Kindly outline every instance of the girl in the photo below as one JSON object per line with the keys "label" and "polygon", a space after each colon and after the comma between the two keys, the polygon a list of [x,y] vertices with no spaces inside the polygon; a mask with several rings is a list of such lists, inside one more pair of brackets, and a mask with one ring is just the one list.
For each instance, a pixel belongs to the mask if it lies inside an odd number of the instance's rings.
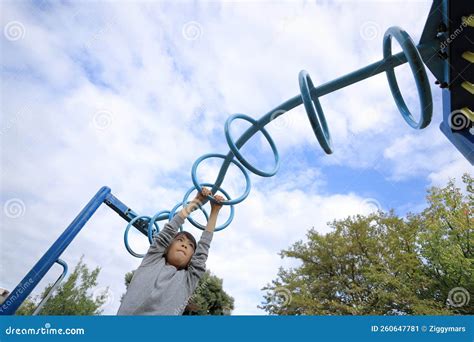
{"label": "girl", "polygon": [[[203,188],[201,192],[186,206],[168,222],[155,238],[137,270],[135,271],[129,286],[118,311],[117,315],[181,315],[184,310],[200,279],[207,269],[205,264],[216,223],[218,214],[223,204],[211,202],[211,211],[207,225],[197,245],[193,236],[185,231],[178,233],[178,229],[184,222],[188,215],[206,201],[211,192],[208,188]],[[214,199],[220,203],[225,199],[217,194]]]}

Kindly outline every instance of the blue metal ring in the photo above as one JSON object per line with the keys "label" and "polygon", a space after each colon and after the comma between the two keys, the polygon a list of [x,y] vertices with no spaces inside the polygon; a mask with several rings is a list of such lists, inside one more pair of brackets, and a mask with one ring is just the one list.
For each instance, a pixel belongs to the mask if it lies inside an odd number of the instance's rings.
{"label": "blue metal ring", "polygon": [[[250,191],[251,185],[250,177],[244,167],[238,162],[232,159],[231,162],[233,163],[241,170],[245,177],[246,181],[246,188],[244,194],[239,197],[239,198],[232,200],[225,201],[220,204],[225,205],[231,205],[239,203],[243,201],[248,195]],[[214,153],[206,154],[198,158],[194,163],[192,167],[192,173],[191,171],[192,179],[193,183],[197,191],[201,192],[202,188],[199,183],[197,179],[196,173],[198,165],[204,160],[210,158],[217,158],[226,159],[225,155]],[[208,198],[209,200],[213,200],[212,196],[209,195]]]}
{"label": "blue metal ring", "polygon": [[[220,226],[215,228],[215,231],[219,231],[229,226],[232,221],[234,217],[234,211],[235,213],[234,205],[230,205],[230,214],[228,219],[225,223]],[[204,230],[206,227],[202,225],[197,222],[190,216],[188,216],[188,221],[192,224],[197,228]],[[186,203],[188,198],[192,191],[196,189],[195,187],[191,187],[186,193],[183,199],[183,204]],[[222,192],[229,200],[231,198],[230,197],[228,193],[221,188],[219,186],[218,190]],[[203,183],[200,185],[205,186],[211,186],[211,187],[215,184],[209,183]],[[206,219],[208,220],[207,214],[204,209],[200,209],[203,210],[206,215]]]}
{"label": "blue metal ring", "polygon": [[[234,216],[234,205],[243,201],[249,195],[251,186],[250,178],[246,169],[260,176],[271,177],[277,173],[280,165],[280,156],[273,140],[262,123],[268,123],[270,112],[259,120],[243,114],[234,114],[227,119],[224,127],[226,139],[231,151],[226,155],[214,153],[201,156],[194,163],[191,171],[192,181],[194,185],[185,195],[182,203],[177,204],[171,211],[163,211],[158,213],[152,218],[140,216],[150,220],[148,227],[148,240],[152,243],[154,233],[160,229],[155,222],[168,212],[168,220],[172,219],[178,207],[185,204],[190,194],[195,189],[201,193],[203,185],[211,186],[222,192],[227,198],[221,205],[231,205],[231,213],[227,221],[214,230],[222,230],[230,224]],[[376,73],[385,71],[393,97],[406,122],[412,127],[419,129],[428,126],[431,120],[433,108],[431,91],[426,72],[419,50],[405,31],[398,27],[391,27],[385,33],[383,41],[383,61],[370,65],[370,70]],[[327,122],[313,83],[307,71],[303,70],[299,72],[299,82],[301,97],[297,96],[280,105],[278,109],[285,112],[303,103],[314,133],[323,150],[328,154],[333,153],[331,137]],[[237,119],[243,119],[253,124],[238,141],[246,141],[250,136],[259,131],[265,136],[274,154],[275,164],[273,170],[267,172],[251,165],[244,157],[231,137],[230,130],[231,123]],[[399,88],[395,75],[394,68],[405,60],[393,61],[398,55],[392,57],[392,36],[396,39],[400,45],[414,75],[422,110],[420,121],[416,122],[406,105]],[[230,163],[234,163],[243,173],[246,181],[245,192],[239,197],[233,200],[223,189],[216,187],[221,184],[226,170]],[[199,183],[197,177],[197,168],[202,161],[212,157],[225,159],[215,184],[207,183]],[[348,79],[356,79],[350,83],[369,77],[368,70],[364,68],[336,81],[338,89],[348,83]],[[143,256],[133,252],[128,244],[128,230],[138,218],[134,218],[127,227],[124,238],[127,249],[131,254],[139,257]],[[196,228],[205,229],[203,225],[199,224],[192,217],[187,218]],[[322,90],[321,94],[327,94],[333,85],[322,85],[326,92]],[[207,212],[200,206],[207,220],[209,219]],[[214,197],[208,194],[207,199],[214,202]],[[376,69],[383,65],[383,69]]]}
{"label": "blue metal ring", "polygon": [[275,159],[275,166],[273,170],[269,172],[263,171],[256,168],[251,165],[243,156],[233,141],[230,135],[230,125],[233,120],[238,119],[242,119],[248,121],[254,125],[258,125],[258,122],[254,119],[246,115],[242,114],[234,114],[227,119],[225,123],[225,134],[227,142],[231,150],[240,162],[248,169],[252,172],[263,177],[270,177],[276,174],[279,168],[280,164],[279,154],[276,147],[274,142],[269,134],[264,127],[260,127],[259,129],[263,134],[269,143],[273,152]]}
{"label": "blue metal ring", "polygon": [[146,255],[144,254],[139,254],[133,251],[128,242],[128,233],[130,228],[137,220],[142,219],[146,219],[151,220],[151,218],[152,217],[143,215],[144,216],[138,216],[129,221],[124,233],[124,243],[126,248],[129,253],[138,258],[142,258]]}
{"label": "blue metal ring", "polygon": [[324,113],[321,106],[318,98],[311,98],[311,91],[314,87],[313,83],[307,71],[303,70],[299,74],[299,82],[302,100],[312,127],[317,139],[320,145],[327,154],[331,154],[333,152],[331,138],[327,125]]}
{"label": "blue metal ring", "polygon": [[421,108],[421,114],[420,121],[416,122],[409,110],[402,96],[398,86],[393,67],[387,68],[386,71],[389,86],[398,108],[406,122],[412,127],[416,129],[422,129],[430,124],[433,110],[431,90],[423,62],[420,54],[413,41],[407,33],[399,27],[395,26],[388,28],[384,35],[383,44],[383,57],[386,59],[392,56],[391,41],[392,36],[398,41],[406,57],[414,76],[419,96]]}
{"label": "blue metal ring", "polygon": [[[183,202],[176,204],[170,212],[168,217],[169,221],[173,220],[171,219],[177,214],[175,213],[177,209],[178,208],[183,205]],[[209,216],[207,212],[203,207],[199,205],[199,209],[203,212],[206,219],[208,222]],[[181,227],[180,225],[180,231],[184,230],[183,229],[182,225]],[[188,221],[190,217],[188,215]]]}
{"label": "blue metal ring", "polygon": [[[164,218],[160,218],[160,215],[167,214],[171,212],[167,210],[162,210],[155,214],[151,219],[148,226],[148,235],[149,243],[152,244],[153,242],[153,236],[155,233],[159,233],[160,229],[158,223],[155,221],[167,219],[168,215]],[[153,227],[157,227],[154,230]]]}

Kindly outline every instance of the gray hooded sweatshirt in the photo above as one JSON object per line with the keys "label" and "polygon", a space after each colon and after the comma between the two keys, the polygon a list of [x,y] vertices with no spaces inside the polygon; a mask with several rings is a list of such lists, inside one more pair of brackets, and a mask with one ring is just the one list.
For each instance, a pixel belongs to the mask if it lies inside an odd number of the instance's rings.
{"label": "gray hooded sweatshirt", "polygon": [[139,266],[135,271],[118,311],[117,315],[178,315],[182,314],[200,279],[206,271],[206,262],[213,233],[206,230],[203,232],[187,269],[178,270],[175,266],[166,263],[164,253],[178,232],[179,227],[185,222],[178,213],[155,237],[153,242]]}

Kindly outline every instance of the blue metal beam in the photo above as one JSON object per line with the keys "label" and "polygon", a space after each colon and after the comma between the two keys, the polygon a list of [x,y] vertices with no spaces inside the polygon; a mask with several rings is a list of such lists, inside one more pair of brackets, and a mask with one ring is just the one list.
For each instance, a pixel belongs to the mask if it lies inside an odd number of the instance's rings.
{"label": "blue metal beam", "polygon": [[102,187],[83,209],[66,229],[58,238],[48,250],[26,275],[5,300],[0,307],[0,315],[9,315],[13,314],[36,286],[52,266],[58,259],[71,242],[102,203],[110,192],[110,188],[106,187]]}

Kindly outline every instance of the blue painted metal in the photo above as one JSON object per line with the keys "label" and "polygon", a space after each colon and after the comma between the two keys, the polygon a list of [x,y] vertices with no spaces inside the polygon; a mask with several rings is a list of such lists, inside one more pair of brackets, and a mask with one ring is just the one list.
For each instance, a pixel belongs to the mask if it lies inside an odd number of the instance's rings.
{"label": "blue painted metal", "polygon": [[[443,88],[443,121],[440,128],[447,137],[470,162],[474,164],[473,137],[467,130],[453,129],[450,121],[453,113],[465,106],[473,106],[472,98],[460,88],[460,79],[467,76],[471,83],[474,77],[472,66],[460,57],[460,52],[464,51],[463,40],[457,39],[443,47],[444,42],[456,31],[456,25],[461,25],[461,15],[469,16],[474,13],[474,1],[462,1],[434,0],[428,19],[418,46],[414,44],[408,34],[398,27],[389,28],[384,36],[383,45],[383,59],[339,78],[316,87],[312,84],[309,74],[305,71],[300,72],[299,77],[301,94],[295,96],[275,108],[257,120],[242,114],[233,115],[226,122],[225,133],[230,149],[227,155],[217,154],[207,154],[198,158],[193,165],[191,175],[194,186],[185,195],[183,201],[179,203],[170,211],[160,211],[152,217],[138,215],[110,193],[110,188],[104,187],[98,192],[13,291],[0,308],[0,314],[12,314],[29,294],[55,262],[60,262],[59,257],[99,206],[103,202],[128,222],[125,233],[133,226],[148,237],[150,244],[154,233],[159,231],[158,221],[172,218],[179,207],[185,205],[192,190],[201,191],[201,186],[210,186],[212,193],[200,207],[208,220],[207,212],[201,207],[209,200],[215,202],[213,195],[220,190],[228,199],[221,204],[231,206],[231,213],[228,220],[215,230],[221,230],[228,226],[234,217],[234,205],[241,202],[248,196],[251,187],[250,178],[244,166],[253,173],[266,177],[273,176],[279,169],[279,156],[275,144],[264,128],[270,122],[294,108],[304,103],[313,130],[325,153],[332,153],[330,134],[324,113],[319,102],[320,97],[380,73],[386,72],[392,93],[405,121],[412,127],[419,129],[426,127],[430,123],[432,112],[432,100],[423,61]],[[415,77],[421,105],[421,120],[416,122],[406,106],[397,85],[393,68],[408,62]],[[258,131],[263,133],[271,146],[275,159],[275,168],[270,171],[263,171],[252,165],[243,157],[239,150]],[[233,200],[221,187],[227,170],[232,162],[243,172],[246,182],[245,192],[238,198]],[[207,158],[222,158],[223,162],[214,183],[199,183],[196,174],[198,165]],[[231,139],[229,131],[230,123],[237,118],[247,120],[252,124],[235,142]],[[391,56],[391,37],[395,37],[402,47],[402,52]],[[205,228],[189,216],[188,220],[199,229]],[[125,244],[131,255],[143,256],[130,250],[125,234]]]}
{"label": "blue painted metal", "polygon": [[304,70],[299,73],[299,81],[302,100],[312,127],[318,141],[319,141],[320,145],[327,154],[331,154],[333,152],[331,138],[327,125],[324,113],[318,98],[316,97],[311,98],[310,92],[314,85],[307,71]]}
{"label": "blue painted metal", "polygon": [[[216,228],[215,231],[218,231],[223,229],[227,227],[232,221],[234,216],[235,208],[234,210],[234,205],[230,205],[230,212],[229,217],[226,222]],[[202,230],[204,230],[206,227],[197,222],[190,216],[189,215],[188,219],[194,226]],[[183,204],[188,202],[188,198],[192,191],[196,190],[196,189],[193,185],[186,193],[183,199]],[[231,198],[229,194],[224,190],[224,189],[220,188],[218,190],[223,193],[226,198],[230,200]],[[211,183],[201,183],[202,186],[207,186],[211,187],[214,185]],[[206,220],[208,220],[208,216],[206,211],[202,208],[201,209],[204,213],[206,217]]]}
{"label": "blue painted metal", "polygon": [[[193,183],[195,188],[200,192],[202,191],[201,183],[197,180],[197,168],[201,162],[207,159],[212,158],[220,158],[225,160],[220,170],[218,177],[211,190],[213,194],[220,188],[220,183],[222,183],[224,175],[227,170],[229,163],[233,163],[235,165],[241,170],[244,175],[246,182],[246,187],[244,193],[239,197],[237,199],[229,200],[222,202],[223,205],[230,205],[237,204],[243,201],[248,195],[250,191],[251,185],[250,177],[245,169],[238,161],[234,160],[232,152],[228,152],[230,153],[226,156],[221,154],[213,153],[204,155],[198,158],[193,164],[191,174]],[[214,201],[212,195],[208,195],[208,200]],[[242,136],[236,144],[239,148],[239,143],[242,138]],[[249,136],[248,131],[243,136]],[[254,125],[250,127],[258,127]],[[224,166],[227,164],[226,168]]]}
{"label": "blue painted metal", "polygon": [[474,21],[474,1],[449,1],[445,0],[440,3],[443,30],[439,33],[440,49],[444,70],[444,75],[441,81],[443,104],[443,120],[439,128],[449,140],[470,163],[474,166],[474,121],[463,113],[461,109],[469,109],[474,112],[474,95],[462,87],[463,82],[474,83],[474,67],[472,63],[462,57],[463,52],[474,52],[474,27],[469,26],[463,18],[470,18],[471,25]]}
{"label": "blue painted metal", "polygon": [[59,259],[55,262],[63,267],[63,271],[59,277],[50,289],[47,294],[40,302],[37,307],[34,311],[32,315],[38,315],[48,300],[65,277],[67,275],[68,269],[67,263],[61,259]]}
{"label": "blue painted metal", "polygon": [[148,235],[149,243],[152,244],[153,242],[153,236],[159,232],[159,226],[155,226],[156,221],[164,220],[169,218],[170,211],[166,210],[162,210],[157,213],[153,216],[149,222],[148,229]]}
{"label": "blue painted metal", "polygon": [[451,103],[452,93],[447,89],[443,89],[443,120],[440,125],[440,129],[443,133],[471,164],[474,164],[474,135],[469,130],[467,124],[463,124],[464,129],[456,129],[457,126],[455,122],[456,118],[461,122],[465,122],[469,120],[457,110],[452,110],[453,107]]}
{"label": "blue painted metal", "polygon": [[[109,193],[106,198],[104,202],[106,204],[114,211],[120,216],[128,222],[139,215],[132,210],[118,199],[111,193]],[[132,225],[143,234],[148,235],[149,226],[149,221],[142,219],[137,219]]]}
{"label": "blue painted metal", "polygon": [[279,158],[279,154],[277,150],[274,142],[268,132],[262,127],[260,127],[260,130],[263,134],[269,143],[272,150],[274,154],[275,162],[274,170],[266,172],[259,169],[253,166],[245,159],[236,146],[231,137],[230,132],[230,124],[236,119],[241,119],[245,120],[249,122],[253,125],[257,125],[257,121],[249,116],[242,114],[234,114],[227,119],[224,128],[226,139],[230,148],[232,152],[240,162],[241,164],[254,173],[263,177],[270,177],[276,174],[279,168],[280,163]]}
{"label": "blue painted metal", "polygon": [[415,77],[415,80],[419,95],[421,114],[420,121],[416,122],[405,103],[397,83],[395,76],[394,69],[390,68],[386,70],[387,79],[393,96],[398,108],[406,122],[412,127],[416,129],[422,129],[430,124],[433,110],[432,101],[431,90],[427,75],[423,63],[422,58],[410,36],[402,29],[398,27],[391,27],[385,33],[383,41],[383,51],[384,59],[392,55],[391,42],[391,37],[393,37],[399,42]]}
{"label": "blue painted metal", "polygon": [[[149,223],[148,227],[147,236],[148,236],[152,235],[150,231],[155,223],[156,222],[152,221],[150,216],[142,215],[144,216],[138,216],[134,218],[128,223],[124,232],[124,243],[127,250],[130,254],[138,258],[142,258],[146,255],[144,254],[140,254],[135,252],[131,247],[128,242],[128,236],[129,230],[133,224],[137,221],[141,219],[143,220],[147,220]],[[157,230],[159,229],[157,225],[155,226]]]}
{"label": "blue painted metal", "polygon": [[434,0],[432,5],[421,37],[419,43],[421,45],[432,45],[431,51],[424,55],[422,54],[423,61],[438,81],[443,82],[447,82],[445,68],[446,70],[446,62],[440,57],[441,47],[441,38],[445,28],[443,25],[443,13],[446,13],[446,1],[442,0]]}
{"label": "blue painted metal", "polygon": [[[176,212],[178,208],[183,206],[185,204],[189,203],[189,201],[187,202],[183,202],[185,201],[177,203],[174,207],[173,207],[169,213],[168,218],[169,221],[171,221],[173,217],[177,214]],[[198,204],[199,209],[204,213],[206,219],[206,221],[209,217],[207,212],[201,204]],[[182,231],[182,226],[180,228]],[[188,220],[190,217],[189,215]],[[194,188],[195,187],[191,188],[194,189]]]}
{"label": "blue painted metal", "polygon": [[3,315],[13,314],[34,288],[58,259],[63,252],[102,203],[110,192],[110,188],[106,187],[102,187],[83,209],[66,229],[58,238],[41,258],[26,275],[5,300],[5,301],[0,307],[0,314]]}

